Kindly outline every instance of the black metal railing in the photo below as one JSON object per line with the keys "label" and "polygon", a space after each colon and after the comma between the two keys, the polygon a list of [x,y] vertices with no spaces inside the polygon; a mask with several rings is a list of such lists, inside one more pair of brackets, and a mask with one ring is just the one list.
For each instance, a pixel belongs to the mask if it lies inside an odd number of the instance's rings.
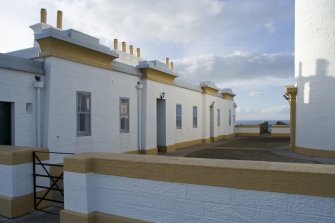
{"label": "black metal railing", "polygon": [[[34,199],[34,209],[40,211],[52,214],[59,214],[51,211],[45,210],[46,207],[53,207],[62,209],[64,202],[63,177],[63,164],[59,163],[52,163],[48,160],[49,161],[42,161],[38,155],[38,154],[66,155],[72,155],[75,153],[51,152],[37,151],[33,151],[33,177]],[[48,178],[49,180],[47,184],[43,185],[38,184],[36,180],[40,178]],[[62,171],[56,171],[53,173],[49,170],[54,167],[54,168],[58,168]],[[43,201],[49,202],[47,205],[40,207]],[[58,192],[57,196],[51,191]],[[37,166],[40,166],[39,171],[37,171]]]}

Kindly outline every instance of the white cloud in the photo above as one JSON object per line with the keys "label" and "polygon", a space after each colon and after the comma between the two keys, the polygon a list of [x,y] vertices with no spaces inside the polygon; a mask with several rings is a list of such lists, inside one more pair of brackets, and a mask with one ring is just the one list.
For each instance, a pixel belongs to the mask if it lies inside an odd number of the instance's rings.
{"label": "white cloud", "polygon": [[290,109],[288,104],[283,104],[285,105],[271,106],[273,107],[264,108],[260,110],[260,113],[267,114],[275,114],[282,113],[287,114],[289,112],[289,108]]}
{"label": "white cloud", "polygon": [[235,51],[234,53],[223,56],[205,55],[177,60],[175,62],[175,70],[179,73],[182,78],[196,83],[206,79],[207,80],[211,80],[217,83],[221,83],[233,80],[236,84],[241,80],[247,80],[246,84],[250,84],[250,80],[256,80],[261,81],[267,78],[287,79],[293,77],[294,71],[294,57],[290,54],[256,54],[239,51]]}
{"label": "white cloud", "polygon": [[255,97],[259,97],[264,95],[264,93],[263,92],[253,91],[249,93],[249,96]]}
{"label": "white cloud", "polygon": [[264,26],[267,30],[269,33],[273,34],[276,30],[276,28],[272,22],[268,22],[264,24]]}

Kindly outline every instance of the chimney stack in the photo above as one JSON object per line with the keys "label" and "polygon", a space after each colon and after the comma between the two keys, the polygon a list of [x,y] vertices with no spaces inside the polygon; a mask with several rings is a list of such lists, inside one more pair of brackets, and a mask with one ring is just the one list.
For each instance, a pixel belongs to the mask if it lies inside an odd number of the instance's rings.
{"label": "chimney stack", "polygon": [[140,48],[137,48],[137,57],[140,58],[141,56],[140,52]]}
{"label": "chimney stack", "polygon": [[63,15],[62,11],[58,10],[57,13],[57,27],[58,29],[62,29],[62,21]]}
{"label": "chimney stack", "polygon": [[41,23],[45,23],[46,25],[47,21],[47,10],[43,8],[40,10],[40,21]]}
{"label": "chimney stack", "polygon": [[118,51],[118,39],[114,39],[114,50],[117,51]]}
{"label": "chimney stack", "polygon": [[174,63],[172,62],[170,62],[170,68],[172,71],[174,67]]}
{"label": "chimney stack", "polygon": [[169,67],[170,64],[169,59],[170,58],[166,57],[166,65]]}
{"label": "chimney stack", "polygon": [[126,50],[126,42],[122,42],[122,52],[124,52],[125,54]]}
{"label": "chimney stack", "polygon": [[129,50],[130,48],[130,55],[133,55],[133,45],[130,45]]}

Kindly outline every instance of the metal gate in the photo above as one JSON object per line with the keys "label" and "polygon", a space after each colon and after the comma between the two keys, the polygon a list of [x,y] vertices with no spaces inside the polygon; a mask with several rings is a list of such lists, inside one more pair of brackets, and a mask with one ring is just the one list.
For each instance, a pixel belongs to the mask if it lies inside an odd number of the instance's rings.
{"label": "metal gate", "polygon": [[74,153],[48,152],[37,151],[33,151],[33,177],[34,199],[34,209],[36,210],[58,215],[59,212],[56,213],[48,210],[43,210],[47,207],[52,207],[56,208],[63,209],[64,201],[63,178],[63,163],[52,163],[48,160],[42,162],[38,155],[39,154],[57,155],[64,157],[64,156],[69,155],[73,155]]}

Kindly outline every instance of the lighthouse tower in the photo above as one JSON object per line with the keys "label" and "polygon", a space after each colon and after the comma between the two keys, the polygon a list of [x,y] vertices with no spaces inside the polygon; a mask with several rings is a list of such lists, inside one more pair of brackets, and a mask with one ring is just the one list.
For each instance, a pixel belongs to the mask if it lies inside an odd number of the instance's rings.
{"label": "lighthouse tower", "polygon": [[290,96],[291,102],[291,123],[292,127],[291,140],[291,149],[298,153],[335,158],[335,0],[295,0],[295,72],[296,86],[287,86],[287,92]]}

